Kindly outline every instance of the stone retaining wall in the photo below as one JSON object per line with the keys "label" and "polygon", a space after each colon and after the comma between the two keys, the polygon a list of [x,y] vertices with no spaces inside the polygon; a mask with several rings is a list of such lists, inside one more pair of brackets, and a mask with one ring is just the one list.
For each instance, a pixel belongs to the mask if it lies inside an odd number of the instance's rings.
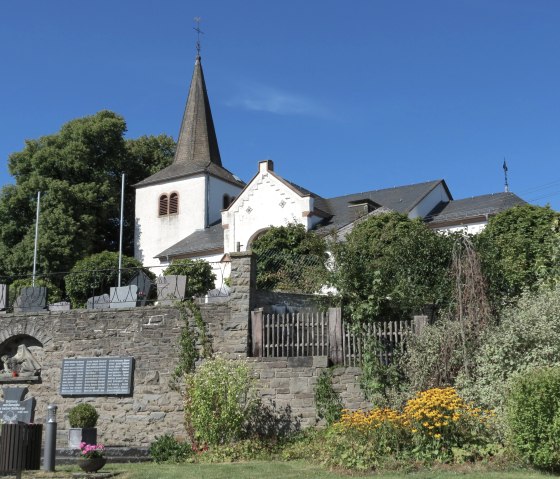
{"label": "stone retaining wall", "polygon": [[[294,417],[300,419],[302,427],[308,427],[316,424],[317,420],[314,396],[315,387],[319,376],[327,367],[328,359],[324,356],[296,358],[249,358],[249,363],[254,372],[258,382],[259,393],[264,400],[273,402],[278,408],[283,409],[289,406]],[[359,385],[360,368],[336,367],[333,371],[333,387],[340,395],[346,408],[353,409],[362,409],[371,406],[365,399]]]}
{"label": "stone retaining wall", "polygon": [[[179,337],[184,324],[179,308],[151,306],[130,309],[83,310],[37,313],[13,313],[0,315],[0,353],[4,354],[9,344],[24,340],[42,367],[40,382],[20,385],[28,387],[29,395],[37,399],[35,422],[44,422],[47,404],[54,403],[58,405],[58,429],[57,448],[67,447],[68,410],[79,402],[89,402],[99,410],[98,435],[99,441],[111,446],[147,446],[158,436],[169,433],[181,438],[185,436],[181,396],[170,387],[170,379],[179,359]],[[250,343],[250,312],[258,306],[258,297],[255,293],[255,265],[251,253],[232,253],[231,294],[228,302],[212,303],[200,305],[201,310],[214,351],[232,359],[247,358]],[[263,398],[274,401],[278,407],[290,406],[294,415],[300,417],[303,427],[315,424],[314,388],[321,371],[327,367],[327,357],[309,358],[248,358],[258,380],[260,392]],[[62,360],[67,357],[129,356],[135,359],[132,396],[63,397],[59,394]],[[359,368],[334,368],[333,379],[334,388],[340,393],[346,407],[353,409],[368,407],[358,386]],[[274,301],[280,296],[269,295]]]}
{"label": "stone retaining wall", "polygon": [[[41,343],[42,347],[32,345],[30,349],[42,367],[40,383],[5,383],[1,386],[23,386],[29,389],[28,397],[33,396],[37,401],[35,422],[44,422],[47,404],[54,403],[58,405],[58,430],[57,447],[65,447],[68,424],[67,417],[69,409],[80,402],[88,402],[96,407],[100,415],[98,425],[99,441],[115,446],[125,445],[146,446],[157,436],[168,432],[180,436],[184,436],[181,396],[170,388],[169,381],[178,361],[178,340],[184,321],[175,307],[144,307],[124,310],[79,310],[33,314],[7,314],[0,317],[0,348],[8,341],[29,338],[33,338]],[[129,396],[62,397],[59,392],[62,360],[67,357],[129,356],[134,357],[133,394]],[[229,314],[227,306],[210,304],[201,306],[204,318],[209,325],[209,333],[218,335],[222,324],[227,321]]]}

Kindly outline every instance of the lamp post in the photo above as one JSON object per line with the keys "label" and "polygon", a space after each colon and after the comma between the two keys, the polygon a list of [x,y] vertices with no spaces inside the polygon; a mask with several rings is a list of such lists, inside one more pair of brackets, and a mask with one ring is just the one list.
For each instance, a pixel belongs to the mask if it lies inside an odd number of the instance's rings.
{"label": "lamp post", "polygon": [[56,443],[57,422],[56,421],[57,406],[54,404],[49,404],[47,408],[46,434],[44,452],[43,469],[52,473],[55,469]]}

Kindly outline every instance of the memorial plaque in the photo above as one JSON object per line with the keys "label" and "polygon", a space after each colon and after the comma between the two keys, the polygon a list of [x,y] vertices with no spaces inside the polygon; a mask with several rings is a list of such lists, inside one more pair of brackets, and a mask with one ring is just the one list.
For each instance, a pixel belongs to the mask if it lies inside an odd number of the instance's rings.
{"label": "memorial plaque", "polygon": [[168,275],[159,277],[157,283],[157,294],[159,305],[171,305],[176,301],[180,301],[185,299],[186,287],[186,276],[182,275]]}
{"label": "memorial plaque", "polygon": [[46,311],[47,299],[47,287],[22,287],[19,292],[19,294],[14,303],[14,312],[35,312]]}
{"label": "memorial plaque", "polygon": [[60,394],[64,396],[87,396],[110,395],[128,395],[132,393],[133,357],[103,357],[101,358],[69,358],[63,359],[61,379]]}
{"label": "memorial plaque", "polygon": [[99,296],[95,296],[88,298],[86,305],[86,309],[104,309],[109,308],[110,298],[109,294],[104,294]]}
{"label": "memorial plaque", "polygon": [[145,306],[146,302],[149,297],[153,284],[151,280],[148,276],[144,271],[140,270],[136,276],[133,277],[129,283],[129,285],[137,285],[137,306]]}
{"label": "memorial plaque", "polygon": [[137,299],[137,293],[138,287],[135,285],[128,285],[130,286],[118,287],[110,287],[110,301],[109,308],[132,308],[136,307]]}
{"label": "memorial plaque", "polygon": [[23,399],[29,390],[26,388],[11,388],[5,387],[3,390],[4,401],[0,401],[0,421],[4,423],[18,423],[18,422],[33,423],[35,407],[36,402],[34,398]]}

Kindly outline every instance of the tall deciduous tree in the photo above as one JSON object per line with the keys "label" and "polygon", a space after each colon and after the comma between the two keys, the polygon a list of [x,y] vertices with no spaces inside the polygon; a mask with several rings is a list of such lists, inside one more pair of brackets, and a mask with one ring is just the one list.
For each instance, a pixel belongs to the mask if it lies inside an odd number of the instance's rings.
{"label": "tall deciduous tree", "polygon": [[125,252],[131,254],[133,249],[134,201],[133,184],[170,163],[174,148],[174,141],[168,136],[144,137],[137,140],[125,140],[126,124],[122,117],[110,111],[102,111],[94,115],[70,121],[57,133],[26,142],[25,149],[9,156],[9,170],[16,184],[4,186],[0,192],[0,272],[9,275],[28,274],[32,267],[35,213],[37,192],[42,191],[39,236],[39,272],[67,271],[79,259],[101,251],[118,249],[121,173],[127,174],[125,232]]}
{"label": "tall deciduous tree", "polygon": [[494,306],[498,308],[516,298],[526,289],[535,290],[543,283],[552,283],[560,278],[560,214],[549,207],[542,207],[530,205],[523,205],[514,207],[491,218],[486,229],[476,237],[476,244],[482,260],[483,271],[488,281],[490,294]]}
{"label": "tall deciduous tree", "polygon": [[346,241],[336,244],[333,249],[335,260],[334,282],[354,322],[361,323],[382,319],[401,318],[419,311],[427,304],[441,305],[450,300],[450,284],[449,269],[451,258],[452,238],[434,233],[419,220],[411,220],[405,215],[397,213],[384,213],[367,219],[357,225],[346,237]]}

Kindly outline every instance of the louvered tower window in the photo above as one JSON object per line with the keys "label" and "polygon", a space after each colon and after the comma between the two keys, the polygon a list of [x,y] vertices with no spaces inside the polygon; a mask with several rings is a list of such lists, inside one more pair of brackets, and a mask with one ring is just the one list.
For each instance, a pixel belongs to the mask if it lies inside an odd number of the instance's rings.
{"label": "louvered tower window", "polygon": [[177,214],[178,212],[178,193],[171,193],[169,199],[169,214]]}
{"label": "louvered tower window", "polygon": [[164,194],[159,197],[159,216],[164,216],[168,214],[168,208],[169,202],[167,194]]}

